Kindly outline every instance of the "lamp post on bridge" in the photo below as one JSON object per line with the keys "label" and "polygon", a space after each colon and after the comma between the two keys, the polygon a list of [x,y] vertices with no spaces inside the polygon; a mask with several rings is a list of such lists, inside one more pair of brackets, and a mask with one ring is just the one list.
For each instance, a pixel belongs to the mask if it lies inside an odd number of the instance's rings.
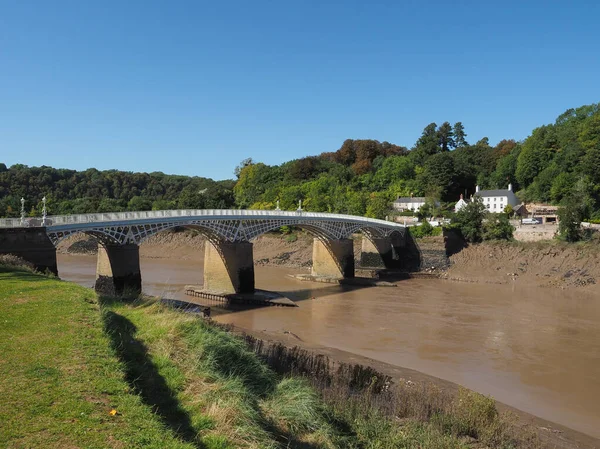
{"label": "lamp post on bridge", "polygon": [[25,211],[24,207],[25,203],[25,199],[22,197],[20,201],[21,203],[21,208],[20,212],[21,216],[20,221],[20,225],[23,226],[25,225]]}
{"label": "lamp post on bridge", "polygon": [[42,199],[43,206],[42,213],[42,226],[46,226],[46,218],[47,214],[46,205],[46,199],[45,195]]}

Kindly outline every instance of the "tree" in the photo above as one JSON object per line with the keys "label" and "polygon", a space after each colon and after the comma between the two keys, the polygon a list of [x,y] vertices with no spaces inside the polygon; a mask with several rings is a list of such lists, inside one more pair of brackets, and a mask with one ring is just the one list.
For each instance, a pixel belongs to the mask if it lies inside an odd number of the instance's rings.
{"label": "tree", "polygon": [[372,218],[384,219],[390,212],[390,198],[384,193],[371,193],[368,198],[365,216]]}
{"label": "tree", "polygon": [[451,148],[455,148],[456,146],[453,136],[454,136],[452,127],[449,122],[444,122],[439,128],[437,132],[439,144],[440,149],[445,152],[450,150]]}
{"label": "tree", "polygon": [[240,174],[244,168],[250,165],[253,165],[254,163],[252,158],[247,158],[243,160],[235,167],[234,172],[234,174],[239,180]]}
{"label": "tree", "polygon": [[559,236],[568,242],[575,242],[580,240],[582,236],[581,229],[581,222],[583,218],[583,208],[581,202],[576,197],[572,196],[567,199],[562,207],[558,209],[559,225]]}
{"label": "tree", "polygon": [[[483,225],[483,240],[512,240],[514,228],[510,222],[506,214],[488,214],[487,222]],[[510,205],[506,206],[510,208]]]}
{"label": "tree", "polygon": [[135,196],[127,203],[127,209],[130,211],[143,211],[152,210],[152,204],[150,200],[146,198],[143,198],[139,196]]}
{"label": "tree", "polygon": [[536,176],[550,164],[557,148],[557,144],[554,129],[550,126],[543,126],[534,130],[531,136],[526,139],[522,146],[517,162],[516,176],[519,182],[523,186],[527,186],[532,183]]}
{"label": "tree", "polygon": [[436,191],[442,197],[446,195],[454,181],[455,170],[452,156],[448,153],[439,153],[430,157],[426,162],[423,168],[423,172],[419,177],[420,183],[423,190],[427,195],[435,196]]}
{"label": "tree", "polygon": [[439,140],[437,130],[437,124],[433,122],[424,128],[422,134],[409,154],[417,165],[423,164],[431,155],[436,154],[439,150]]}
{"label": "tree", "polygon": [[459,230],[467,242],[474,243],[482,241],[483,237],[483,220],[487,212],[486,208],[481,197],[475,196],[472,202],[468,202],[466,206],[462,207],[454,216],[451,227]]}
{"label": "tree", "polygon": [[457,148],[461,148],[467,146],[468,146],[468,142],[466,140],[467,135],[464,130],[464,126],[463,126],[462,122],[456,122],[454,125],[453,130],[453,134],[455,145]]}

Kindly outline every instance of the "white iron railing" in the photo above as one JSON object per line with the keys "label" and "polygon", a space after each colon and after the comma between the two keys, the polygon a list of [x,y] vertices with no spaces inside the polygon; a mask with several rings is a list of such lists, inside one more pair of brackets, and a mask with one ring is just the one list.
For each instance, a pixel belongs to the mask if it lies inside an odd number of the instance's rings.
{"label": "white iron railing", "polygon": [[[296,211],[265,210],[207,209],[209,210],[174,210],[102,213],[54,216],[46,216],[46,225],[50,227],[59,225],[126,222],[131,221],[159,220],[163,218],[179,218],[183,217],[209,219],[261,219],[262,217],[271,219],[280,217],[285,218],[306,218],[339,221],[366,222],[381,226],[398,227],[404,228],[404,225],[398,223],[376,219],[351,215]],[[26,218],[23,226],[20,218],[6,218],[0,220],[0,228],[13,228],[33,226],[41,226],[41,218]]]}

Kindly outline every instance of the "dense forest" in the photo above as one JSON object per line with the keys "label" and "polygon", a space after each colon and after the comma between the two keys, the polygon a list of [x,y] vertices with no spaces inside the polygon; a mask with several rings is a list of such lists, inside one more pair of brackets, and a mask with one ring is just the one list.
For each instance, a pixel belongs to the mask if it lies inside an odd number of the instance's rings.
{"label": "dense forest", "polygon": [[467,140],[467,134],[462,123],[429,123],[411,149],[386,142],[371,140],[346,140],[338,150],[291,161],[273,167],[247,158],[235,170],[236,180],[216,181],[204,178],[89,169],[81,172],[71,170],[15,165],[9,168],[0,163],[0,216],[18,216],[21,196],[28,200],[28,212],[40,215],[40,199],[46,194],[50,214],[86,213],[90,212],[182,208],[244,208],[273,209],[279,199],[281,209],[295,209],[299,199],[306,210],[345,213],[382,218],[389,213],[390,203],[399,196],[423,196],[439,199],[450,208],[462,192],[471,196],[477,183],[483,188],[504,188],[511,182],[521,200],[559,204],[575,204],[583,218],[600,219],[600,103],[565,111],[554,123],[536,128],[522,143],[508,138],[492,147],[486,137],[471,145]]}

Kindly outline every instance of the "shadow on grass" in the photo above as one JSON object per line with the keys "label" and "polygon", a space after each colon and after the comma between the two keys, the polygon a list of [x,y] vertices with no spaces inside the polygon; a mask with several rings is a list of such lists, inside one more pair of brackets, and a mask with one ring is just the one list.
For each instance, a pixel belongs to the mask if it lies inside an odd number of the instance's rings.
{"label": "shadow on grass", "polygon": [[197,437],[197,433],[192,426],[190,417],[186,411],[182,409],[175,395],[159,372],[157,367],[151,360],[146,346],[140,341],[135,338],[136,328],[134,324],[126,318],[111,311],[106,311],[103,317],[105,331],[110,336],[112,345],[121,361],[126,365],[126,379],[129,384],[140,396],[145,404],[149,405],[162,422],[167,426],[180,438],[184,441],[192,444],[198,448],[206,448]]}

